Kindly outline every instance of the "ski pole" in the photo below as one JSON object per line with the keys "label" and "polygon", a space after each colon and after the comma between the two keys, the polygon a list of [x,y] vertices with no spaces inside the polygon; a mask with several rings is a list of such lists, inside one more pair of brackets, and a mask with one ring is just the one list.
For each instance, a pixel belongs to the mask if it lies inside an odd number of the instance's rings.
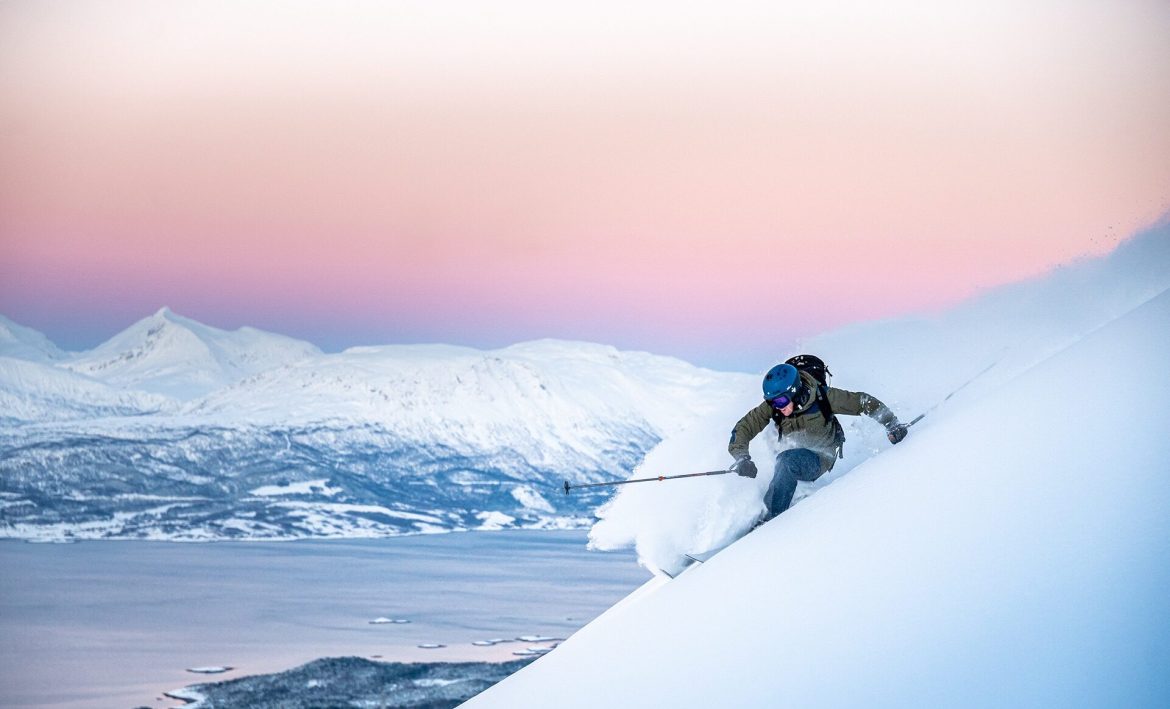
{"label": "ski pole", "polygon": [[705,476],[724,475],[735,471],[727,469],[723,470],[705,472],[635,479],[630,480],[580,484],[572,485],[568,481],[564,481],[564,490],[567,495],[572,488],[580,488],[617,485],[646,482]]}
{"label": "ski pole", "polygon": [[999,359],[986,367],[955,389],[949,393],[941,400],[920,414],[907,424],[907,428],[914,425],[920,421],[928,414],[940,406],[992,368],[998,364]]}

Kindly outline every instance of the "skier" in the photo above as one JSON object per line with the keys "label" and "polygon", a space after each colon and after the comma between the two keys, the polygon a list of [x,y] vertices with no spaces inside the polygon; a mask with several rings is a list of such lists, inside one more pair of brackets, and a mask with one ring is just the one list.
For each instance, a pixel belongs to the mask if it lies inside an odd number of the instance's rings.
{"label": "skier", "polygon": [[802,355],[770,369],[763,381],[764,402],[749,411],[737,422],[732,432],[728,450],[735,460],[730,469],[743,477],[756,478],[757,469],[749,454],[749,442],[771,422],[775,423],[781,440],[789,445],[777,455],[772,480],[765,498],[768,509],[763,521],[771,520],[789,507],[798,481],[813,482],[831,469],[842,452],[844,432],[835,415],[867,415],[884,425],[891,444],[897,444],[905,438],[908,428],[878,399],[864,392],[852,392],[827,386],[824,362],[815,357]]}

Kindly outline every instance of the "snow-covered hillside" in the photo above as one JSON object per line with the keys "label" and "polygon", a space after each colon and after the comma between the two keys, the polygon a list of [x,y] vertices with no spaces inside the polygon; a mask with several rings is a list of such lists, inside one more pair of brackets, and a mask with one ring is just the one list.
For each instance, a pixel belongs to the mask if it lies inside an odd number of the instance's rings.
{"label": "snow-covered hillside", "polygon": [[637,441],[674,432],[683,421],[710,410],[709,396],[723,392],[727,378],[676,360],[584,343],[545,341],[517,345],[494,352],[442,346],[359,348],[266,372],[200,400],[185,410],[188,415],[221,422],[245,421],[255,425],[305,425],[317,422],[373,424],[425,449],[452,451],[468,455],[508,451],[533,465],[559,469],[578,467],[594,470],[618,448],[624,452],[623,437]]}
{"label": "snow-covered hillside", "polygon": [[[0,397],[10,425],[0,432],[0,534],[24,538],[155,538],[194,539],[385,535],[476,528],[585,526],[606,492],[565,495],[560,484],[622,478],[655,443],[710,410],[710,404],[746,375],[717,374],[674,359],[584,343],[540,341],[489,352],[446,346],[365,347],[331,355],[309,352],[276,336],[251,332],[223,333],[164,310],[91,352],[78,355],[59,366],[0,357]],[[206,386],[219,386],[207,395],[182,403],[147,390],[185,396]]]}
{"label": "snow-covered hillside", "polygon": [[15,427],[28,422],[74,421],[114,416],[141,416],[173,409],[176,403],[169,398],[142,391],[117,389],[92,378],[46,363],[11,357],[0,357],[0,424]]}
{"label": "snow-covered hillside", "polygon": [[[1107,259],[1095,280],[1067,290],[1055,279],[1000,292],[925,325],[887,324],[886,334],[905,339],[879,347],[881,326],[829,336],[838,384],[845,386],[866,357],[911,359],[858,377],[877,393],[902,392],[918,406],[896,406],[907,417],[995,355],[1002,367],[933,412],[896,448],[865,435],[850,471],[702,565],[690,567],[673,581],[658,576],[551,653],[468,703],[470,709],[544,704],[563,707],[648,706],[982,707],[1023,706],[1159,707],[1170,705],[1170,491],[1166,421],[1170,391],[1170,291],[1132,291],[1129,309],[1122,302],[1130,273],[1110,269]],[[756,479],[718,478],[622,492],[593,532],[596,545],[637,542],[643,561],[651,566],[679,548],[708,543],[754,514],[768,474]],[[693,454],[706,457],[707,440],[718,436],[702,427],[660,445],[643,467]],[[1130,247],[1164,255],[1145,265],[1158,279],[1170,274],[1164,230]]]}
{"label": "snow-covered hillside", "polygon": [[68,354],[59,348],[40,332],[20,325],[0,314],[0,357],[7,357],[39,362],[64,360]]}
{"label": "snow-covered hillside", "polygon": [[[1143,232],[1104,257],[1068,265],[1039,278],[997,289],[940,314],[857,325],[815,337],[800,345],[800,350],[823,356],[833,373],[832,384],[845,389],[870,392],[888,404],[905,422],[928,410],[930,415],[913,429],[912,437],[969,404],[1002,389],[1038,363],[1170,287],[1170,221]],[[756,480],[718,478],[665,485],[625,487],[600,514],[605,519],[592,530],[593,545],[602,549],[636,546],[644,564],[651,568],[673,568],[685,554],[717,546],[743,533],[764,510],[761,500],[771,478],[766,464]],[[718,400],[712,414],[695,420],[685,436],[670,438],[650,452],[634,476],[666,474],[688,467],[708,471],[728,465],[727,436],[734,423],[760,399],[758,376]],[[845,458],[816,483],[798,485],[796,501],[848,476],[855,467],[890,449],[881,426],[864,417],[841,417],[847,436]],[[753,459],[771,461],[776,453],[774,430],[770,427],[752,442]],[[1123,352],[1116,360],[1101,363],[1102,372],[1126,371]],[[1042,416],[1047,405],[1042,401],[1029,404]],[[779,352],[778,362],[795,352]]]}

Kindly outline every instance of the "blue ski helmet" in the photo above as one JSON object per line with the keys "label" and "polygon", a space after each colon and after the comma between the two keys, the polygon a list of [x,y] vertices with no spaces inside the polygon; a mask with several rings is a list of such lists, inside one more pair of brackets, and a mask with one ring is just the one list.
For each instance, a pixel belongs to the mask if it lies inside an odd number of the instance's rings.
{"label": "blue ski helmet", "polygon": [[763,394],[765,400],[770,401],[781,396],[786,396],[790,399],[795,399],[802,385],[800,374],[796,368],[788,364],[779,364],[770,369],[763,379]]}

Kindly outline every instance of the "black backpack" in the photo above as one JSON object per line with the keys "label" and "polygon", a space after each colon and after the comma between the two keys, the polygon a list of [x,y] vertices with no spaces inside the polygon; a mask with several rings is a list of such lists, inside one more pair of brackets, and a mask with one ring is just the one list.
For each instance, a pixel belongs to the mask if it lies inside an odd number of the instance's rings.
{"label": "black backpack", "polygon": [[799,370],[808,372],[824,387],[828,387],[828,378],[833,374],[827,368],[824,362],[818,356],[807,354],[801,354],[788,359],[785,363],[791,365]]}
{"label": "black backpack", "polygon": [[[804,416],[819,411],[824,417],[826,422],[833,426],[837,456],[843,458],[843,445],[845,438],[843,428],[831,408],[828,398],[828,379],[832,374],[822,359],[814,355],[806,354],[801,354],[788,359],[785,363],[791,365],[800,371],[807,372],[814,377],[818,383],[816,394],[816,402],[804,412]],[[778,434],[782,438],[781,416],[778,411],[773,410],[772,417],[777,427]]]}

